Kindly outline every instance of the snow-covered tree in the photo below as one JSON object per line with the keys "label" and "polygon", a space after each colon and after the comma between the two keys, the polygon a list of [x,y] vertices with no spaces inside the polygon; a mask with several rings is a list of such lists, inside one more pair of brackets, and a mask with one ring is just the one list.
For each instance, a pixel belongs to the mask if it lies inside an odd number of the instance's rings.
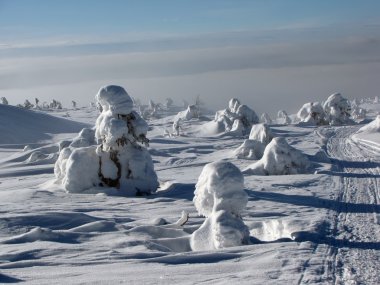
{"label": "snow-covered tree", "polygon": [[322,106],[319,102],[311,102],[303,105],[297,114],[297,118],[303,123],[314,125],[324,125],[328,124],[326,117],[325,112]]}
{"label": "snow-covered tree", "polygon": [[263,113],[260,118],[260,122],[263,123],[268,124],[272,124],[272,120],[269,115],[270,114],[264,113]]}
{"label": "snow-covered tree", "polygon": [[173,100],[170,98],[166,98],[165,103],[165,107],[168,109],[173,106]]}
{"label": "snow-covered tree", "polygon": [[6,105],[8,105],[9,104],[7,99],[5,97],[1,97],[0,100],[1,100],[1,104]]}
{"label": "snow-covered tree", "polygon": [[234,155],[239,158],[252,159],[257,160],[255,159],[260,159],[263,155],[266,146],[270,143],[274,136],[270,128],[265,124],[257,124],[253,125],[250,133],[249,139],[245,140],[242,145],[237,148],[234,152]]}
{"label": "snow-covered tree", "polygon": [[216,112],[214,121],[219,124],[224,131],[232,134],[233,133],[237,135],[245,135],[249,133],[251,129],[252,125],[259,123],[259,119],[255,112],[246,105],[241,104],[239,100],[235,98],[231,98],[229,102],[227,109],[218,111]]}
{"label": "snow-covered tree", "polygon": [[327,118],[328,121],[330,125],[341,125],[353,123],[352,122],[351,118],[350,120],[351,112],[351,107],[350,102],[339,93],[335,93],[331,95],[330,95],[323,105],[323,108],[326,114]]}
{"label": "snow-covered tree", "polygon": [[35,98],[35,106],[38,107],[39,105],[40,100],[37,98]]}
{"label": "snow-covered tree", "polygon": [[24,102],[24,107],[23,105],[24,108],[29,109],[33,108],[34,105],[31,103],[30,102],[30,101],[26,99]]}
{"label": "snow-covered tree", "polygon": [[72,107],[75,109],[77,105],[76,101],[73,100],[71,103],[72,103]]}
{"label": "snow-covered tree", "polygon": [[123,88],[119,86],[112,85],[101,88],[96,96],[97,102],[102,106],[102,111],[96,122],[95,137],[100,145],[96,146],[73,148],[65,148],[62,154],[63,158],[57,168],[62,169],[62,164],[66,164],[65,170],[61,179],[66,189],[71,192],[79,192],[97,186],[114,187],[118,189],[125,195],[145,195],[156,191],[158,185],[157,176],[154,170],[153,163],[150,155],[144,145],[148,145],[149,140],[146,137],[148,126],[146,122],[141,118],[137,112],[133,111],[133,102],[131,98]]}
{"label": "snow-covered tree", "polygon": [[277,115],[278,119],[277,117],[277,122],[280,124],[284,124],[286,125],[291,124],[292,121],[291,120],[286,111],[282,110],[279,110]]}
{"label": "snow-covered tree", "polygon": [[266,147],[262,158],[248,167],[243,172],[247,174],[262,175],[283,175],[294,174],[307,173],[310,167],[310,163],[306,155],[305,155],[300,151],[290,146],[284,137],[278,137],[273,139]]}
{"label": "snow-covered tree", "polygon": [[246,192],[244,190],[244,177],[238,168],[230,162],[216,162],[205,165],[196,185],[195,195],[193,200],[198,213],[206,217],[204,222],[199,229],[194,232],[191,237],[190,243],[193,250],[210,250],[242,245],[249,243],[249,232],[248,228],[244,223],[241,217],[241,212],[245,209],[248,199]]}

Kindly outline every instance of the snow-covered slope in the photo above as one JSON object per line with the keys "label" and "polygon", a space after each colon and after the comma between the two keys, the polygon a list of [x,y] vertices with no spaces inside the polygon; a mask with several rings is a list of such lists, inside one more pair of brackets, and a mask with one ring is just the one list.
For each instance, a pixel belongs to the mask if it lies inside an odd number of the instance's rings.
{"label": "snow-covered slope", "polygon": [[0,144],[22,144],[35,143],[50,139],[54,134],[71,133],[77,133],[83,128],[88,127],[88,125],[86,124],[64,119],[49,115],[45,113],[24,109],[8,105],[4,105],[0,104]]}

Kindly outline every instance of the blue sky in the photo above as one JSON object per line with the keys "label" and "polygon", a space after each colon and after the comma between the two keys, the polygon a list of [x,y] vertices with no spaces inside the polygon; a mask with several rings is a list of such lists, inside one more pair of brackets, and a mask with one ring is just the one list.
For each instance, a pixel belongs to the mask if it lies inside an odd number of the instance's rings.
{"label": "blue sky", "polygon": [[96,91],[101,85],[110,83],[119,84],[144,101],[150,98],[159,101],[169,96],[178,99],[196,97],[198,93],[215,108],[223,107],[230,97],[238,97],[247,104],[259,108],[258,113],[266,111],[273,113],[281,107],[292,112],[299,107],[300,102],[320,101],[335,91],[340,91],[350,98],[374,96],[380,87],[375,75],[379,72],[380,52],[380,0],[319,0],[240,0],[189,1],[183,0],[130,1],[64,0],[0,0],[0,96],[8,96],[8,101],[16,103],[38,95],[44,100],[49,100],[53,93],[57,99],[69,102],[74,99],[84,104],[92,100]]}

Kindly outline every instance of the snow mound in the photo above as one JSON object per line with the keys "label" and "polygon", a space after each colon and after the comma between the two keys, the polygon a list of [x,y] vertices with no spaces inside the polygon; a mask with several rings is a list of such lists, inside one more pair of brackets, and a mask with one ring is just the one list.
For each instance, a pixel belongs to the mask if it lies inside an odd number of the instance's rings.
{"label": "snow mound", "polygon": [[323,125],[327,124],[327,122],[325,116],[325,112],[322,106],[319,102],[311,102],[304,104],[298,112],[297,115],[298,120],[303,123],[313,125]]}
{"label": "snow mound", "polygon": [[249,233],[248,229],[243,222],[240,216],[248,201],[247,195],[244,189],[244,179],[242,174],[236,166],[228,162],[215,162],[206,165],[203,169],[196,185],[195,196],[193,200],[196,208],[200,215],[204,215],[206,219],[200,228],[193,233],[191,237],[191,248],[194,250],[209,250],[245,244],[247,244],[249,239]]}
{"label": "snow mound", "polygon": [[274,136],[270,128],[265,124],[257,124],[253,125],[250,133],[249,139],[245,140],[242,145],[237,148],[234,152],[234,154],[237,158],[254,159],[260,159],[263,155],[266,145],[272,140]]}
{"label": "snow mound", "polygon": [[339,93],[335,93],[331,95],[330,95],[323,105],[323,108],[326,114],[327,119],[330,125],[340,125],[351,124],[354,122],[350,119],[351,113],[351,107],[350,102]]}
{"label": "snow mound", "polygon": [[296,174],[305,173],[308,169],[310,167],[310,163],[308,159],[304,154],[290,146],[286,141],[285,138],[279,137],[273,139],[266,147],[262,158],[258,161],[247,168],[243,172],[247,174],[264,175],[281,175]]}
{"label": "snow mound", "polygon": [[88,125],[53,116],[40,112],[18,108],[13,106],[0,104],[0,144],[25,144],[38,142],[51,139],[53,134],[70,133],[77,133],[83,128],[88,127]]}

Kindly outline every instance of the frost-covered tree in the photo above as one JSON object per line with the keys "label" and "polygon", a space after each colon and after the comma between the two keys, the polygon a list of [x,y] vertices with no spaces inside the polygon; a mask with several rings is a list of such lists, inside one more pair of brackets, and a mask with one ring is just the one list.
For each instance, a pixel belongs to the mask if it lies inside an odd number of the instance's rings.
{"label": "frost-covered tree", "polygon": [[199,229],[192,234],[190,240],[191,248],[196,251],[201,250],[211,250],[247,244],[249,243],[249,232],[248,228],[244,223],[241,217],[241,212],[245,209],[248,199],[246,192],[244,190],[244,177],[238,168],[230,162],[215,162],[206,165],[203,169],[196,185],[195,195],[193,200],[198,213],[206,217],[204,222]]}
{"label": "frost-covered tree", "polygon": [[[95,186],[113,187],[118,189],[125,195],[145,195],[154,192],[158,186],[157,176],[154,170],[153,163],[150,154],[144,146],[148,145],[149,141],[146,137],[148,126],[146,122],[133,109],[133,101],[126,91],[120,86],[111,85],[101,88],[96,96],[97,102],[102,106],[102,111],[96,122],[95,133],[95,137],[99,144],[98,146],[82,147],[76,148],[70,151],[63,149],[62,160],[59,165],[66,164],[65,171],[60,177],[66,189],[71,192],[79,192]],[[56,168],[63,169],[60,166]]]}
{"label": "frost-covered tree", "polygon": [[38,107],[39,105],[40,100],[37,98],[35,98],[35,106]]}
{"label": "frost-covered tree", "polygon": [[24,102],[24,107],[23,105],[24,108],[29,109],[33,108],[34,105],[28,100],[26,99]]}
{"label": "frost-covered tree", "polygon": [[237,148],[234,152],[234,154],[237,158],[252,159],[256,160],[262,158],[265,148],[271,141],[274,137],[274,136],[270,128],[265,124],[257,124],[253,125],[250,133],[249,139],[245,140],[242,145]]}
{"label": "frost-covered tree", "polygon": [[263,123],[268,124],[272,124],[272,120],[269,115],[270,114],[264,113],[263,113],[260,118],[260,122]]}
{"label": "frost-covered tree", "polygon": [[7,99],[5,97],[1,97],[0,100],[1,100],[1,104],[6,105],[8,105],[9,104]]}
{"label": "frost-covered tree", "polygon": [[165,103],[165,107],[168,109],[172,107],[174,102],[173,103],[173,99],[169,98],[166,98]]}
{"label": "frost-covered tree", "polygon": [[286,111],[283,110],[279,110],[277,115],[278,119],[277,117],[277,122],[281,124],[285,124],[286,125],[291,124],[291,120]]}
{"label": "frost-covered tree", "polygon": [[219,124],[219,129],[224,129],[224,131],[232,134],[241,135],[245,135],[249,133],[251,129],[252,125],[259,123],[259,119],[255,112],[246,105],[241,104],[239,100],[235,98],[231,98],[229,102],[227,109],[221,110],[216,112],[214,121]]}
{"label": "frost-covered tree", "polygon": [[243,172],[247,174],[262,175],[284,175],[306,173],[309,169],[311,165],[306,155],[305,155],[300,151],[290,146],[287,142],[285,138],[281,137],[277,137],[272,139],[270,143],[265,148],[263,156],[260,160],[254,163],[244,170]]}
{"label": "frost-covered tree", "polygon": [[351,106],[350,102],[339,93],[333,93],[335,94],[330,95],[323,105],[323,108],[326,114],[327,118],[327,119],[330,125],[341,125],[353,123],[352,122],[351,118],[350,120],[351,112]]}
{"label": "frost-covered tree", "polygon": [[324,125],[328,124],[325,112],[322,106],[319,102],[311,102],[303,105],[297,114],[297,118],[301,121],[300,122],[312,125]]}
{"label": "frost-covered tree", "polygon": [[71,103],[72,103],[72,107],[75,109],[77,105],[76,101],[73,100]]}

